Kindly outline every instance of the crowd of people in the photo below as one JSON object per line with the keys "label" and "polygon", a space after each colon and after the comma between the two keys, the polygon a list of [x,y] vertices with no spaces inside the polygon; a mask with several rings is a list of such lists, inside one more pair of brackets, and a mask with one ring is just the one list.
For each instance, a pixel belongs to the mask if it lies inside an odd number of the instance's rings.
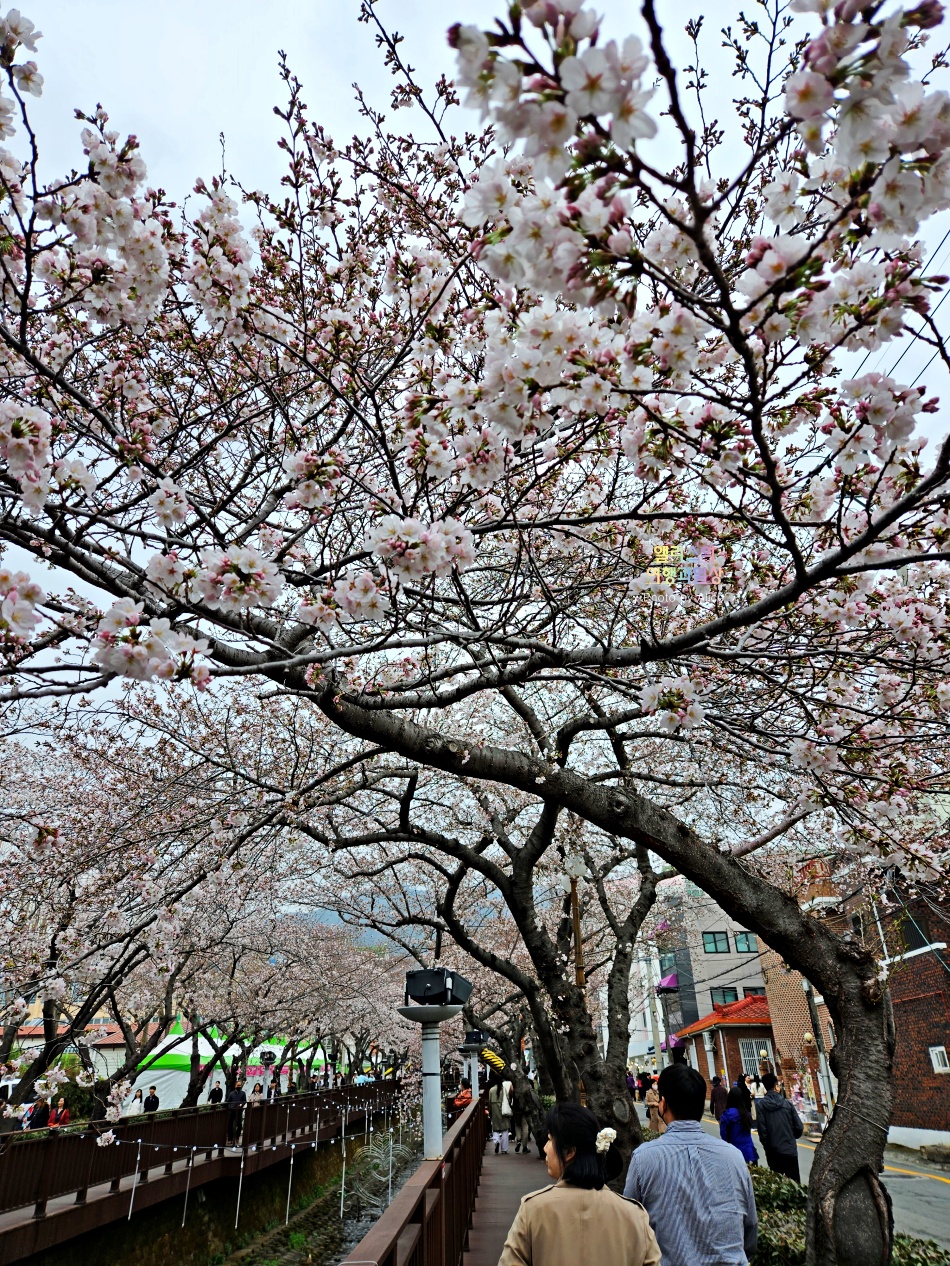
{"label": "crowd of people", "polygon": [[[602,1266],[744,1266],[756,1249],[757,1217],[749,1166],[760,1161],[756,1140],[770,1169],[800,1182],[797,1141],[804,1131],[802,1119],[771,1071],[758,1078],[740,1078],[728,1088],[721,1077],[714,1078],[707,1106],[719,1126],[719,1138],[702,1127],[707,1104],[706,1081],[697,1070],[677,1062],[657,1073],[631,1074],[628,1083],[635,1100],[642,1103],[654,1137],[636,1148],[630,1160],[621,1198],[606,1185],[621,1176],[622,1162],[613,1130],[600,1128],[592,1112],[576,1104],[558,1104],[546,1115],[543,1154],[551,1184],[524,1197],[506,1241],[499,1266],[567,1266],[576,1262],[577,1235],[584,1234],[584,1258]],[[489,1079],[488,1107],[495,1153],[506,1154],[520,1106],[527,1130],[530,1116],[519,1103],[511,1080],[496,1074]],[[471,1085],[465,1080],[455,1101],[459,1108],[471,1102]]]}
{"label": "crowd of people", "polygon": [[[747,1164],[759,1164],[760,1155],[755,1143],[755,1134],[762,1147],[767,1167],[800,1183],[797,1141],[803,1134],[804,1126],[796,1105],[787,1098],[775,1074],[770,1071],[757,1076],[747,1075],[736,1079],[729,1087],[719,1075],[712,1077],[708,1109],[719,1125],[721,1139],[738,1149]],[[653,1133],[662,1135],[667,1128],[659,1109],[658,1074],[636,1069],[628,1073],[627,1084],[634,1099],[644,1104],[646,1122]]]}
{"label": "crowd of people", "polygon": [[[664,1068],[642,1098],[665,1126],[662,1134],[634,1150],[627,1172],[622,1198],[605,1185],[622,1173],[622,1164],[612,1129],[601,1130],[590,1110],[573,1104],[557,1104],[547,1115],[544,1153],[551,1185],[524,1197],[505,1243],[499,1266],[565,1266],[576,1261],[579,1231],[584,1235],[584,1260],[596,1260],[599,1266],[681,1266],[745,1266],[757,1243],[757,1215],[749,1170],[740,1148],[707,1133],[701,1125],[706,1105],[706,1082],[696,1070],[679,1063]],[[651,1089],[657,1103],[647,1103]]]}

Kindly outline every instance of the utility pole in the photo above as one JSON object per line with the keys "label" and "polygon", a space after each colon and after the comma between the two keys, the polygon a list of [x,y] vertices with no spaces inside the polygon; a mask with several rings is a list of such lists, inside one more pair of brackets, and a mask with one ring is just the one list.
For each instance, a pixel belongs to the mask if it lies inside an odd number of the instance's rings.
{"label": "utility pole", "polygon": [[806,998],[813,1030],[813,1035],[819,1058],[819,1064],[821,1087],[821,1092],[826,1101],[829,1117],[835,1105],[824,1037],[821,1030],[820,1021],[814,991],[810,982],[803,978],[803,988]]}
{"label": "utility pole", "polygon": [[[574,875],[570,877],[570,897],[575,955],[575,984],[581,993],[582,999],[586,1002],[586,978],[581,931],[577,879]],[[587,1101],[583,1080],[579,1078],[578,1087],[581,1105],[586,1107]]]}
{"label": "utility pole", "polygon": [[649,1010],[654,1047],[654,1056],[658,1068],[660,1067],[661,1057],[661,1041],[657,1018],[657,996],[655,992],[655,987],[653,973],[653,959],[649,951],[645,959],[647,974]]}

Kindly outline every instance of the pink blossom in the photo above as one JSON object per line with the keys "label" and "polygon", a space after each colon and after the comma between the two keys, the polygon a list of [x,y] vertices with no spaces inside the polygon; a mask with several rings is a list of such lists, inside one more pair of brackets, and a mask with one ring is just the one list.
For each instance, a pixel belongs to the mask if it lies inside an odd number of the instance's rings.
{"label": "pink blossom", "polygon": [[825,113],[834,103],[834,88],[823,76],[809,71],[792,74],[785,82],[786,104],[787,111],[792,118],[806,120],[812,119]]}

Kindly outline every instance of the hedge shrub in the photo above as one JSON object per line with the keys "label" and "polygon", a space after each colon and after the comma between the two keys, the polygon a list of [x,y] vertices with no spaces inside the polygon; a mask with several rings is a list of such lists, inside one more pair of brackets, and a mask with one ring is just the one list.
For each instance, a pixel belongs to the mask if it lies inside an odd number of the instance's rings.
{"label": "hedge shrub", "polygon": [[[759,1222],[758,1246],[749,1266],[805,1266],[805,1215],[807,1200],[807,1188],[766,1169],[750,1166]],[[899,1234],[895,1236],[892,1266],[950,1266],[950,1252],[933,1242]]]}

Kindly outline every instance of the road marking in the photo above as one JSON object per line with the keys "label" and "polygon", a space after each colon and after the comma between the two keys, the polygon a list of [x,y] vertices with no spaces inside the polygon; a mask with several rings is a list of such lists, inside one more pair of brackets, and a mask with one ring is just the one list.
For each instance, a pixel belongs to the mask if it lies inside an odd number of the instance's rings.
{"label": "road marking", "polygon": [[[943,1182],[950,1185],[950,1177],[945,1177],[927,1172],[923,1171],[912,1171],[884,1165],[884,1171],[887,1172],[909,1175],[916,1177],[921,1177]],[[817,1146],[798,1140],[796,1146],[815,1151]],[[705,1118],[710,1124],[715,1124],[714,1118],[707,1117]]]}
{"label": "road marking", "polygon": [[[884,1171],[894,1173],[926,1178],[950,1184],[950,1178],[922,1171],[913,1171],[884,1165]],[[816,1145],[813,1145],[799,1141],[797,1146],[806,1148],[813,1151],[816,1151]]]}

